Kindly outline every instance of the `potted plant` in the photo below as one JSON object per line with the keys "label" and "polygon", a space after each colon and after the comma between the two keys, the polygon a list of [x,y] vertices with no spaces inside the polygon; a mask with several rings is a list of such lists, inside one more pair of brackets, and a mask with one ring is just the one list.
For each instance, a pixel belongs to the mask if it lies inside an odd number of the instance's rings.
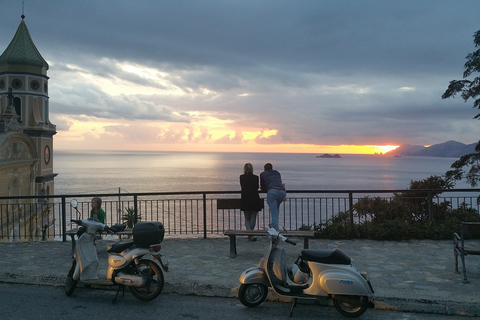
{"label": "potted plant", "polygon": [[[122,216],[122,220],[126,228],[132,229],[135,223],[135,222],[141,221],[141,216],[139,213],[136,217],[136,213],[134,209],[132,208],[126,208],[126,213]],[[137,220],[138,221],[135,221],[135,215]]]}

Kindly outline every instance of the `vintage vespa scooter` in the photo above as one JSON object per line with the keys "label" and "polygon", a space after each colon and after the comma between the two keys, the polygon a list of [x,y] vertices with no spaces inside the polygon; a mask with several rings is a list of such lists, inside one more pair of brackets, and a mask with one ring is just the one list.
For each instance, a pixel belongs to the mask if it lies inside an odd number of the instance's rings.
{"label": "vintage vespa scooter", "polygon": [[[162,291],[164,284],[164,276],[162,269],[168,272],[168,262],[160,253],[162,241],[164,237],[164,228],[161,222],[139,222],[135,224],[132,232],[133,236],[133,241],[117,243],[108,248],[108,266],[106,276],[100,277],[96,274],[99,263],[95,243],[95,236],[97,232],[112,231],[111,229],[96,219],[70,220],[85,229],[76,242],[72,263],[66,279],[65,293],[68,297],[73,293],[79,281],[87,286],[118,286],[115,302],[120,290],[124,291],[127,286],[135,297],[144,301],[154,300]],[[76,209],[78,204],[76,200],[72,200],[71,205]]]}
{"label": "vintage vespa scooter", "polygon": [[340,249],[328,250],[321,250],[305,249],[301,251],[298,258],[289,268],[286,264],[285,249],[276,247],[280,241],[295,245],[295,243],[274,229],[270,228],[266,231],[270,241],[270,245],[258,266],[245,270],[240,277],[239,299],[246,307],[256,307],[266,299],[269,286],[279,295],[293,298],[290,317],[298,299],[308,299],[331,298],[335,307],[339,313],[347,317],[357,317],[363,314],[367,308],[373,308],[374,304],[371,300],[374,290],[366,274],[362,274],[352,266],[350,257]]}

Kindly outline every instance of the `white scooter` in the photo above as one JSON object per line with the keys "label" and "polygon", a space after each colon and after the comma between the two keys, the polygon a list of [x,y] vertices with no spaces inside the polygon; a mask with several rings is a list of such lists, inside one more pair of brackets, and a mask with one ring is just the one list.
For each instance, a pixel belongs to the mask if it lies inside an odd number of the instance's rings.
{"label": "white scooter", "polygon": [[332,298],[335,307],[339,313],[347,317],[357,317],[363,314],[367,308],[374,308],[371,298],[374,292],[366,273],[361,273],[352,266],[350,257],[339,249],[329,250],[321,250],[305,249],[301,251],[298,258],[289,269],[286,264],[285,249],[276,247],[280,241],[295,245],[295,243],[274,229],[270,227],[267,232],[271,244],[257,267],[247,269],[240,276],[241,285],[238,293],[240,302],[248,307],[256,307],[266,299],[269,286],[279,295],[293,298],[292,307],[290,313],[291,317],[298,298],[305,299]]}
{"label": "white scooter", "polygon": [[[111,229],[95,219],[70,220],[85,229],[76,242],[71,268],[67,275],[65,291],[67,296],[72,295],[79,281],[87,286],[118,286],[115,302],[120,290],[124,290],[127,285],[132,293],[136,298],[145,301],[153,300],[162,292],[164,284],[164,276],[162,269],[168,272],[168,262],[160,253],[162,241],[164,237],[164,228],[160,222],[140,222],[135,225],[132,232],[133,236],[133,241],[121,243],[116,243],[107,249],[108,253],[108,267],[106,277],[98,277],[97,270],[99,263],[95,243],[96,232],[111,231]],[[71,205],[77,210],[77,200],[72,200]]]}

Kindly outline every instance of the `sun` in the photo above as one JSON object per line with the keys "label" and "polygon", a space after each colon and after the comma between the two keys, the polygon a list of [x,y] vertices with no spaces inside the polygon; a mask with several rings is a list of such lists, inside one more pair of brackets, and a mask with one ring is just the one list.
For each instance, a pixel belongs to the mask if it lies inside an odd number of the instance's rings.
{"label": "sun", "polygon": [[375,153],[386,153],[395,149],[399,147],[400,146],[395,146],[388,145],[384,146],[373,146],[372,149],[373,149]]}

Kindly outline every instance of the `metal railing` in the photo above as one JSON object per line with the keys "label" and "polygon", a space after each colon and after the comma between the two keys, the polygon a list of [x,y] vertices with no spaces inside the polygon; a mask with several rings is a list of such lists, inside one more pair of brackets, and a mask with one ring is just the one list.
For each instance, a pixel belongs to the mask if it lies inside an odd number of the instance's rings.
{"label": "metal railing", "polygon": [[[102,197],[102,207],[106,213],[106,224],[111,226],[117,223],[123,224],[127,209],[132,209],[135,214],[135,220],[150,221],[161,221],[164,225],[166,234],[177,235],[203,235],[204,239],[210,234],[221,234],[228,229],[244,229],[244,214],[238,209],[218,209],[217,199],[240,198],[240,191],[202,191],[198,192],[122,193],[69,195],[13,197],[0,197],[0,241],[66,240],[65,232],[72,228],[70,220],[89,217],[91,197]],[[334,217],[343,212],[348,215],[350,224],[359,223],[368,217],[358,215],[354,211],[354,205],[361,199],[367,197],[378,197],[388,201],[394,198],[396,194],[402,193],[412,200],[423,199],[430,220],[434,216],[436,207],[444,202],[451,208],[467,207],[479,211],[480,207],[477,198],[480,193],[480,189],[430,190],[408,190],[288,190],[285,202],[281,205],[279,218],[280,226],[288,230],[297,230],[303,227],[311,227],[328,223]],[[256,229],[266,228],[270,222],[268,206],[266,204],[264,209],[258,213]],[[70,205],[70,201],[75,198],[78,202],[78,213]],[[261,194],[262,199],[267,194]]]}

